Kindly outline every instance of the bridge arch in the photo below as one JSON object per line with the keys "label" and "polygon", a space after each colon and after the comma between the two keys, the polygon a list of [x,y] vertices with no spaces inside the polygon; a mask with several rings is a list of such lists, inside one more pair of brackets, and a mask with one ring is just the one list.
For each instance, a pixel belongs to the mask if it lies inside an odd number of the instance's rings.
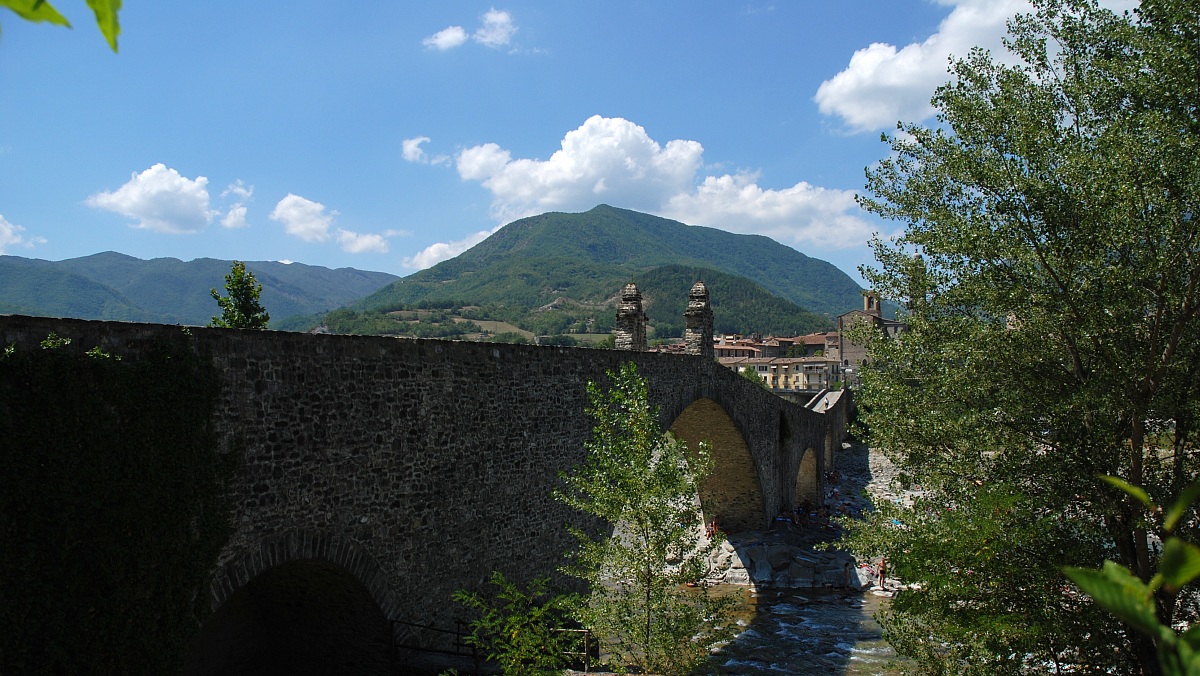
{"label": "bridge arch", "polygon": [[795,496],[796,504],[800,505],[807,501],[814,506],[823,505],[824,497],[822,489],[821,464],[817,452],[810,446],[803,451],[798,472],[795,481]]}
{"label": "bridge arch", "polygon": [[701,487],[700,495],[701,507],[707,521],[718,520],[721,529],[727,532],[736,532],[761,528],[765,520],[766,508],[762,483],[748,444],[732,418],[720,404],[710,398],[699,398],[686,407],[674,420],[668,430],[692,449],[706,441],[711,444],[713,464],[712,472]]}
{"label": "bridge arch", "polygon": [[211,586],[212,615],[205,620],[185,672],[188,676],[231,673],[256,674],[321,674],[330,673],[387,674],[390,667],[395,606],[378,563],[359,543],[325,534],[295,532],[265,540],[239,555],[218,570]]}

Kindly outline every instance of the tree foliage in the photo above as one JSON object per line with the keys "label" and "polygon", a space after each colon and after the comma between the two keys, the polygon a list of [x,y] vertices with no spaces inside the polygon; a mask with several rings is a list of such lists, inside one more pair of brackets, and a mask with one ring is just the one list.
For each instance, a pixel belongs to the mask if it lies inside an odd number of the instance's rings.
{"label": "tree foliage", "polygon": [[768,384],[761,374],[759,374],[756,367],[751,366],[741,368],[739,375],[749,381],[765,389],[770,389]]}
{"label": "tree foliage", "polygon": [[[1163,624],[1158,615],[1154,593],[1162,587],[1175,594],[1185,585],[1200,577],[1200,547],[1171,535],[1182,516],[1200,494],[1200,483],[1192,483],[1183,493],[1179,501],[1163,515],[1162,528],[1168,536],[1162,547],[1159,570],[1147,585],[1126,567],[1111,561],[1105,561],[1102,571],[1069,566],[1063,572],[1099,604],[1123,620],[1132,628],[1154,639],[1158,649],[1159,666],[1165,676],[1181,676],[1200,673],[1200,627],[1190,627],[1181,634],[1177,634],[1173,627]],[[1153,513],[1161,513],[1161,507],[1153,503],[1146,492],[1115,477],[1101,477],[1132,497]]]}
{"label": "tree foliage", "polygon": [[[890,505],[853,531],[854,548],[886,555],[897,576],[920,586],[899,596],[883,622],[890,641],[933,673],[1025,673],[1067,668],[1108,673],[1158,673],[1154,640],[1112,620],[1060,575],[1064,564],[1098,567],[1107,556],[1147,583],[1159,569],[1164,527],[1124,493],[1093,478],[1114,475],[1163,504],[1172,504],[1197,471],[1194,440],[1200,367],[1200,230],[1195,219],[1200,205],[1200,5],[1182,0],[1144,0],[1132,15],[1116,15],[1084,0],[1036,0],[1034,12],[1012,20],[1007,46],[1017,63],[1008,66],[978,49],[952,65],[953,81],[936,92],[937,126],[904,125],[890,141],[894,155],[869,170],[865,209],[905,224],[905,233],[892,243],[874,242],[879,268],[862,270],[871,287],[908,308],[908,331],[898,340],[872,340],[872,367],[863,370],[862,412],[873,441],[897,461],[907,482],[924,490],[913,506]],[[1155,613],[1163,624],[1192,621],[1193,587],[1154,589]],[[1174,534],[1185,541],[1196,541],[1196,520],[1190,511]]]}
{"label": "tree foliage", "polygon": [[[45,22],[70,28],[71,26],[68,20],[46,0],[0,0],[0,6],[9,9],[23,19],[33,22]],[[117,41],[120,31],[118,13],[121,7],[121,0],[87,0],[87,4],[93,11],[98,27],[113,51],[117,53],[118,47]]]}
{"label": "tree foliage", "polygon": [[707,560],[719,541],[704,539],[697,489],[711,468],[709,449],[703,445],[693,450],[665,435],[648,400],[646,384],[629,362],[610,374],[613,386],[607,390],[589,382],[589,413],[595,420],[586,463],[564,478],[567,486],[556,496],[567,504],[603,521],[613,531],[597,534],[571,528],[580,543],[567,572],[588,582],[590,594],[579,606],[580,621],[595,634],[620,668],[633,665],[644,673],[688,674],[707,657],[709,647],[726,636],[730,628],[723,618],[728,602],[709,596],[705,588],[689,589],[684,585],[704,579],[709,572]]}
{"label": "tree foliage", "polygon": [[225,276],[225,288],[228,296],[221,296],[215,288],[211,290],[211,295],[218,304],[222,312],[220,317],[214,316],[210,324],[215,327],[249,329],[266,329],[270,316],[259,301],[263,286],[257,282],[252,272],[247,270],[244,263],[240,261],[234,261],[230,273]]}
{"label": "tree foliage", "polygon": [[485,651],[488,659],[498,662],[505,675],[556,676],[570,663],[570,653],[580,653],[583,647],[580,633],[562,630],[569,622],[572,596],[551,593],[547,578],[536,578],[525,591],[498,572],[493,572],[490,580],[495,592],[488,596],[461,590],[454,592],[455,601],[478,613],[478,618],[471,623],[472,632],[467,641]]}

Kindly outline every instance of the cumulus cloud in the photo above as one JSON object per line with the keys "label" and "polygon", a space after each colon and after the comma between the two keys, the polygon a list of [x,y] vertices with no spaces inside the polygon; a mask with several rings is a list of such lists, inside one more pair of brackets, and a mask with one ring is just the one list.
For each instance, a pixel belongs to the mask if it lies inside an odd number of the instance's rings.
{"label": "cumulus cloud", "polygon": [[371,233],[358,233],[339,228],[337,239],[342,249],[349,253],[360,253],[371,252],[386,253],[389,249],[388,241],[383,235]]}
{"label": "cumulus cloud", "polygon": [[461,46],[470,39],[482,45],[496,49],[507,46],[518,29],[510,11],[492,9],[480,16],[480,27],[470,34],[461,26],[453,25],[423,39],[422,44],[428,48],[444,51]]}
{"label": "cumulus cloud", "polygon": [[422,44],[428,48],[443,51],[457,47],[465,43],[468,39],[468,33],[460,26],[451,26],[423,39]]}
{"label": "cumulus cloud", "polygon": [[221,225],[227,228],[234,229],[248,227],[246,217],[248,209],[247,205],[253,194],[253,186],[246,186],[240,178],[234,183],[229,185],[221,195],[222,200],[232,197],[233,201],[221,220]]}
{"label": "cumulus cloud", "polygon": [[[564,136],[559,149],[547,159],[514,158],[511,152],[492,142],[462,149],[454,160],[461,179],[478,182],[491,193],[490,215],[500,224],[549,211],[585,211],[600,203],[652,213],[689,223],[720,228],[733,232],[763,234],[787,243],[824,249],[863,246],[876,229],[859,212],[852,191],[824,188],[800,182],[788,188],[774,189],[759,186],[760,175],[743,171],[732,175],[703,175],[703,146],[694,140],[672,140],[663,145],[651,138],[643,127],[625,119],[594,116]],[[457,255],[490,234],[482,231],[460,241],[435,244],[403,262],[409,267],[423,268]]]}
{"label": "cumulus cloud", "polygon": [[389,230],[383,234],[361,233],[338,227],[334,235],[331,231],[337,211],[327,209],[323,204],[290,193],[276,204],[268,218],[282,224],[286,233],[306,241],[319,243],[335,239],[343,251],[350,253],[366,253],[370,252],[385,253],[389,250],[388,237],[403,233],[399,231]]}
{"label": "cumulus cloud", "polygon": [[324,205],[290,193],[277,203],[268,218],[283,224],[286,233],[308,242],[324,242],[330,238],[329,230],[337,211],[326,212]]}
{"label": "cumulus cloud", "polygon": [[421,136],[402,140],[402,158],[409,162],[423,164],[431,164],[442,165],[449,164],[451,160],[450,156],[442,155],[432,156],[428,155],[422,147],[423,144],[428,143],[431,139],[426,136]]}
{"label": "cumulus cloud", "polygon": [[741,173],[736,175],[707,176],[695,191],[672,196],[661,213],[667,217],[691,224],[710,225],[735,232],[767,235],[776,240],[807,244],[826,249],[844,248],[863,245],[874,228],[858,215],[854,191],[823,188],[800,182],[789,188],[777,190],[761,188],[757,183],[758,175]]}
{"label": "cumulus cloud", "polygon": [[132,227],[167,233],[193,233],[204,229],[217,213],[209,210],[209,196],[206,177],[200,176],[195,179],[188,179],[159,162],[141,173],[133,173],[130,180],[114,192],[101,191],[86,199],[88,206],[114,212],[136,220]]}
{"label": "cumulus cloud", "polygon": [[[953,7],[952,11],[939,25],[937,32],[922,42],[909,44],[901,48],[881,42],[873,43],[855,52],[846,68],[820,85],[814,98],[823,114],[841,118],[850,132],[860,132],[893,128],[898,121],[919,122],[931,116],[934,111],[929,101],[935,89],[949,80],[948,66],[951,56],[964,57],[976,46],[989,50],[997,61],[1012,63],[1013,59],[1003,46],[1007,20],[1017,14],[1032,11],[1032,6],[1025,0],[939,0],[940,4]],[[1108,0],[1101,5],[1118,12],[1137,6],[1136,0]]]}
{"label": "cumulus cloud", "polygon": [[508,151],[493,143],[467,148],[460,152],[455,163],[462,179],[478,181],[494,195],[490,215],[502,222],[547,211],[589,208],[600,202],[619,203],[633,209],[656,211],[664,204],[664,198],[691,190],[693,178],[700,168],[703,148],[697,141],[673,140],[663,146],[650,138],[644,128],[624,119],[593,116],[581,126],[565,135],[558,150],[547,160],[513,159]]}
{"label": "cumulus cloud", "polygon": [[0,215],[0,254],[6,254],[15,247],[30,248],[37,244],[43,244],[47,241],[43,237],[35,236],[29,237],[21,234],[25,232],[25,228],[10,222]]}
{"label": "cumulus cloud", "polygon": [[445,260],[455,257],[482,241],[496,230],[477,232],[461,240],[443,243],[435,243],[413,256],[404,258],[402,262],[405,267],[415,269],[425,269]]}

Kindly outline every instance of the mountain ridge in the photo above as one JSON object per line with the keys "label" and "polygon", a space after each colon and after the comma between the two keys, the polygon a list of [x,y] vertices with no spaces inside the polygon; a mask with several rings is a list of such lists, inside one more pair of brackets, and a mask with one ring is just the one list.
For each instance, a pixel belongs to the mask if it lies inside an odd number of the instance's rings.
{"label": "mountain ridge", "polygon": [[[570,287],[581,296],[577,300],[597,302],[614,293],[614,278],[621,281],[664,265],[687,265],[713,269],[750,279],[773,294],[831,318],[861,304],[861,289],[850,277],[830,263],[811,257],[764,236],[737,234],[703,226],[696,226],[603,204],[583,213],[551,212],[514,221],[460,255],[385,286],[356,305],[359,309],[385,311],[422,302],[504,302],[504,298],[531,306],[540,306]],[[488,298],[469,298],[485,286],[494,290]],[[525,265],[513,266],[513,260],[524,260]]]}
{"label": "mountain ridge", "polygon": [[[206,325],[218,309],[209,292],[213,288],[221,290],[233,262],[203,257],[188,261],[167,257],[144,260],[122,253],[109,251],[61,261],[50,261],[7,255],[0,256],[0,311],[89,319]],[[400,277],[392,274],[345,268],[333,269],[299,263],[286,264],[273,261],[246,261],[247,267],[263,286],[262,301],[274,321],[297,315],[310,315],[349,304]]]}

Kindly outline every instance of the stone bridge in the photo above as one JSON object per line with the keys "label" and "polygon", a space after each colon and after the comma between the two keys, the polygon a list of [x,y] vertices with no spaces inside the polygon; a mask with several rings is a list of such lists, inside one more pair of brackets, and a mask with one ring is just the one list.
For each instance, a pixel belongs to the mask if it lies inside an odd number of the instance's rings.
{"label": "stone bridge", "polygon": [[135,360],[140,346],[189,331],[192,346],[220,372],[221,394],[214,421],[222,453],[240,453],[239,470],[224,492],[234,530],[216,562],[209,592],[214,613],[206,623],[190,672],[303,672],[331,642],[349,644],[359,663],[333,662],[345,673],[383,672],[393,631],[419,643],[439,640],[388,620],[452,627],[460,614],[450,598],[455,589],[481,589],[494,569],[518,580],[553,574],[574,542],[563,527],[574,515],[550,497],[560,474],[579,464],[593,422],[584,414],[588,381],[606,381],[606,373],[631,360],[646,379],[663,426],[689,442],[707,440],[713,445],[716,468],[700,497],[704,511],[727,531],[767,528],[773,516],[823,492],[821,478],[845,432],[848,398],[826,397],[806,408],[772,395],[704,356],[593,349],[217,329],[8,316],[0,316],[0,336],[7,344],[39,341],[52,332],[70,337],[83,349],[94,345]]}

